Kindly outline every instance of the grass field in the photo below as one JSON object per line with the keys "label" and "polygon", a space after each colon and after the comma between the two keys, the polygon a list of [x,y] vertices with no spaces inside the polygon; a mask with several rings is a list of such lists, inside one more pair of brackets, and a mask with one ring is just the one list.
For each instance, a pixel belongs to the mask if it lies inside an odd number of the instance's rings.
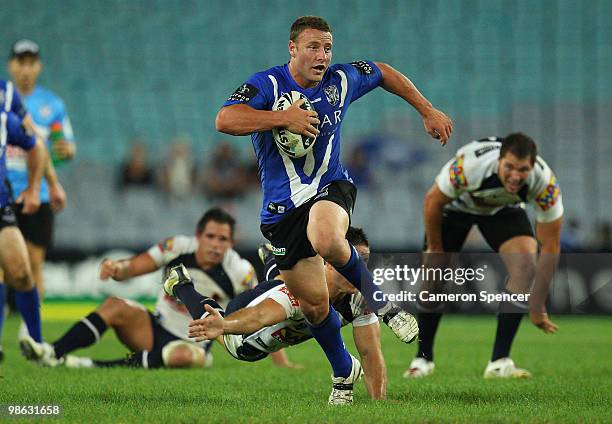
{"label": "grass field", "polygon": [[[109,422],[184,423],[283,422],[397,423],[402,422],[612,422],[612,319],[608,317],[553,317],[560,326],[558,334],[547,337],[525,321],[517,337],[512,357],[517,364],[530,370],[535,376],[529,380],[505,381],[484,381],[481,376],[490,352],[495,326],[495,317],[471,317],[449,316],[444,318],[438,335],[436,373],[430,378],[410,381],[402,378],[402,373],[415,353],[415,348],[396,341],[388,329],[383,329],[383,349],[387,363],[389,380],[387,401],[375,402],[368,399],[364,386],[358,384],[353,407],[328,407],[326,403],[330,388],[329,367],[314,341],[288,350],[291,359],[304,365],[305,370],[284,370],[275,368],[268,359],[254,364],[235,361],[218,346],[214,347],[215,367],[205,370],[78,370],[41,368],[22,359],[16,345],[17,317],[8,318],[3,338],[6,357],[0,368],[0,403],[4,410],[0,415],[0,422],[7,422],[6,405],[54,404],[62,407],[60,418],[43,418],[47,421],[88,423]],[[74,320],[85,315],[94,308],[93,304],[48,303],[44,307],[44,333],[47,340],[52,340],[63,333]],[[124,355],[125,351],[109,330],[99,345],[77,353],[103,359],[112,359]],[[344,335],[350,350],[355,353],[349,330]]]}

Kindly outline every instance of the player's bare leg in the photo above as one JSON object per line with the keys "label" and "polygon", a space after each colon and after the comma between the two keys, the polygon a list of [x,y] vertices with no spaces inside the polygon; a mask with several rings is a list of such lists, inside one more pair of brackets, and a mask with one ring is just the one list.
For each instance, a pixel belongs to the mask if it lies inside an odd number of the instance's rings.
{"label": "player's bare leg", "polygon": [[15,289],[15,295],[16,305],[26,324],[28,330],[32,338],[38,342],[42,342],[42,338],[39,297],[34,285],[31,268],[27,252],[26,244],[21,233],[17,227],[13,226],[9,226],[0,230],[0,267],[4,270],[6,283]]}
{"label": "player's bare leg", "polygon": [[326,318],[329,312],[329,296],[325,278],[323,259],[319,256],[301,259],[291,270],[282,270],[281,275],[287,286],[291,292],[298,300],[300,304],[300,308],[308,321],[312,324],[318,324]]}
{"label": "player's bare leg", "polygon": [[[522,318],[528,309],[527,304],[521,304],[517,302],[502,302],[499,309],[497,330],[491,359],[485,371],[485,378],[498,377],[530,377],[530,372],[516,367],[509,357],[513,340],[518,330]],[[509,275],[505,290],[511,293],[529,293],[530,286],[535,276],[537,260],[537,243],[535,238],[527,236],[517,236],[506,241],[500,246],[499,251]]]}
{"label": "player's bare leg", "polygon": [[103,319],[106,324],[114,330],[118,338],[126,347],[135,352],[149,350],[153,348],[153,334],[151,328],[151,321],[148,311],[141,305],[126,299],[114,297],[109,297],[97,310],[98,315]]}
{"label": "player's bare leg", "polygon": [[177,368],[202,367],[206,365],[207,356],[204,349],[194,343],[183,340],[176,340],[166,344],[162,350],[162,354],[163,362],[166,367]]}
{"label": "player's bare leg", "polygon": [[412,342],[418,336],[418,325],[416,319],[411,315],[389,302],[375,300],[374,293],[379,290],[373,283],[373,278],[364,261],[359,255],[355,248],[349,244],[345,237],[349,224],[349,217],[347,212],[339,205],[331,201],[323,200],[314,204],[310,210],[307,231],[308,238],[314,249],[324,260],[330,264],[363,294],[371,309],[375,311],[401,340],[408,343]]}
{"label": "player's bare leg", "polygon": [[299,302],[301,310],[309,323],[310,331],[325,353],[332,367],[333,373],[332,381],[333,387],[329,400],[329,404],[351,404],[353,397],[353,384],[362,374],[361,364],[347,352],[340,333],[341,323],[335,310],[329,304],[329,295],[325,277],[323,259],[319,256],[299,260],[291,270],[281,270],[281,275],[286,285]]}
{"label": "player's bare leg", "polygon": [[34,342],[30,339],[26,339],[23,343],[29,352],[28,359],[34,360],[45,366],[56,366],[62,363],[64,357],[71,352],[78,349],[90,346],[98,342],[109,327],[114,329],[120,341],[134,352],[144,352],[153,348],[153,335],[150,317],[147,311],[143,306],[131,301],[114,297],[108,297],[99,308],[76,323],[61,337],[52,344]]}

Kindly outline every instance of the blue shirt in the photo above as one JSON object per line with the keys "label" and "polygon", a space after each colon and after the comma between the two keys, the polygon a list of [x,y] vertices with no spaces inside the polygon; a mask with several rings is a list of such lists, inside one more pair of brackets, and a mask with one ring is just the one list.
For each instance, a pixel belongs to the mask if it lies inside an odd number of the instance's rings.
{"label": "blue shirt", "polygon": [[[27,110],[30,114],[37,129],[44,137],[47,141],[47,146],[50,151],[50,144],[48,139],[51,125],[56,122],[62,123],[62,127],[65,139],[74,143],[74,139],[70,121],[66,112],[65,105],[61,98],[54,93],[37,85],[34,90],[28,95],[22,97],[24,103]],[[21,149],[16,147],[9,147],[7,154],[7,161],[8,175],[13,191],[15,198],[27,187],[28,181],[28,176],[25,152]],[[49,203],[49,198],[48,185],[44,177],[41,182],[41,186],[40,199],[42,203]]]}
{"label": "blue shirt", "polygon": [[258,162],[259,173],[263,191],[263,205],[261,213],[261,224],[268,224],[277,222],[289,211],[305,203],[332,181],[341,180],[351,181],[349,174],[340,162],[340,129],[349,105],[381,84],[382,77],[381,70],[371,61],[359,61],[348,64],[336,64],[329,67],[318,85],[307,89],[300,87],[293,79],[287,65],[274,67],[251,76],[246,83],[239,87],[223,105],[244,104],[259,110],[271,110],[276,100],[284,93],[292,91],[301,92],[308,98],[318,114],[320,133],[317,138],[312,151],[304,157],[293,159],[279,152],[271,131],[253,133],[251,136]]}

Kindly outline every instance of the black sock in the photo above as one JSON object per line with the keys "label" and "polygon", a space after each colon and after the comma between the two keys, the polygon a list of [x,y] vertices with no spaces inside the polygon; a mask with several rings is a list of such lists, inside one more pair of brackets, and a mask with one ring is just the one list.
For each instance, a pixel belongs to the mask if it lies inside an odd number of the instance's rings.
{"label": "black sock", "polygon": [[97,312],[93,312],[75,324],[59,339],[53,345],[57,359],[68,353],[77,349],[89,346],[99,341],[101,337],[107,328],[107,325]]}
{"label": "black sock", "polygon": [[129,358],[121,358],[123,359],[111,360],[93,360],[95,367],[107,368],[118,367],[130,367],[131,365]]}
{"label": "black sock", "polygon": [[523,314],[517,313],[498,313],[498,324],[491,362],[501,358],[509,357],[510,352],[513,340],[518,330]]}
{"label": "black sock", "polygon": [[438,313],[418,313],[419,337],[419,346],[417,357],[423,358],[429,361],[433,361],[433,347],[435,336],[442,314]]}
{"label": "black sock", "polygon": [[214,299],[204,296],[195,290],[193,283],[187,283],[181,285],[175,286],[174,291],[175,296],[188,308],[189,312],[193,319],[199,319],[206,312],[203,305],[207,304],[220,312],[223,317],[224,313],[224,310]]}
{"label": "black sock", "polygon": [[96,367],[109,368],[117,367],[138,368],[159,368],[163,365],[161,353],[160,351],[141,351],[137,352],[131,352],[127,354],[125,358],[112,360],[93,360]]}

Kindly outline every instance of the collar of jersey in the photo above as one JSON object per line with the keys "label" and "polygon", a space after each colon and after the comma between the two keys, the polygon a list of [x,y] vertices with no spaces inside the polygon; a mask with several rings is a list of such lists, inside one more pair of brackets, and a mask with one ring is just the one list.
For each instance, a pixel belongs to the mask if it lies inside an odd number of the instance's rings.
{"label": "collar of jersey", "polygon": [[326,70],[322,80],[315,87],[309,88],[303,88],[295,81],[288,68],[288,63],[284,65],[283,70],[286,74],[288,79],[291,83],[294,89],[305,94],[309,99],[313,97],[320,89],[324,83],[324,82],[330,70],[329,66]]}

